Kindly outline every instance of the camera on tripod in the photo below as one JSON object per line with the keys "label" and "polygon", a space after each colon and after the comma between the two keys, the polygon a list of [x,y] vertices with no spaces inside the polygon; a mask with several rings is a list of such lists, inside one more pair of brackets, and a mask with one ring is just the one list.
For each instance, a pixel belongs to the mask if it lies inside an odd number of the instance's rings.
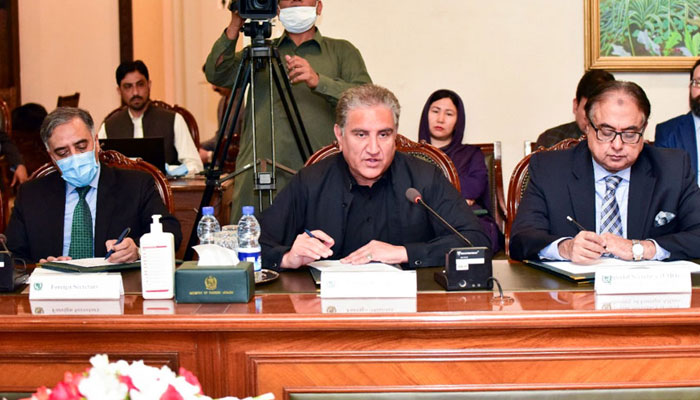
{"label": "camera on tripod", "polygon": [[277,14],[278,4],[278,0],[232,0],[228,8],[232,11],[238,10],[240,17],[244,19],[261,20],[268,20],[274,18]]}

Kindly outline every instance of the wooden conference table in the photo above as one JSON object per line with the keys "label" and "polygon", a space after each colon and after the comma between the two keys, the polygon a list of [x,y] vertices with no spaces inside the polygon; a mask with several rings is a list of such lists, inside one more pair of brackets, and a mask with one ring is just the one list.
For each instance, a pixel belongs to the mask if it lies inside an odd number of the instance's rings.
{"label": "wooden conference table", "polygon": [[[285,272],[278,280],[259,287],[254,299],[246,304],[176,304],[172,301],[144,301],[139,294],[138,270],[125,273],[126,295],[120,303],[30,302],[26,294],[0,294],[0,391],[30,392],[40,385],[52,386],[62,379],[64,371],[82,371],[93,354],[108,353],[111,359],[145,360],[148,364],[187,368],[195,373],[209,396],[233,395],[241,397],[273,391],[277,399],[304,398],[310,393],[327,399],[331,393],[372,398],[366,392],[440,397],[467,392],[511,393],[538,389],[647,388],[700,386],[700,288],[694,291],[688,308],[636,310],[595,309],[596,299],[591,286],[579,286],[522,264],[494,261],[494,274],[502,284],[508,301],[495,300],[492,292],[443,292],[432,280],[433,268],[419,271],[419,293],[415,301],[346,303],[321,300],[307,270]],[[97,315],[101,310],[122,315]],[[384,312],[361,313],[371,308]],[[56,312],[81,315],[48,315]]]}

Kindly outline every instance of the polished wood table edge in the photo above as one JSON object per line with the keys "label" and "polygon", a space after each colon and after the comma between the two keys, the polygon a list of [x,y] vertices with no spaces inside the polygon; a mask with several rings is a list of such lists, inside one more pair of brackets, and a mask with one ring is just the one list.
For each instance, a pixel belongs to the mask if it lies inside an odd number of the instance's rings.
{"label": "polished wood table edge", "polygon": [[326,331],[349,330],[413,330],[420,323],[420,330],[433,329],[505,329],[575,328],[610,327],[644,327],[678,325],[700,326],[700,309],[666,309],[665,310],[573,311],[528,311],[510,312],[488,311],[466,312],[433,312],[382,314],[303,314],[291,313],[269,314],[226,314],[123,315],[119,316],[100,315],[90,316],[40,315],[22,315],[0,316],[0,324],[5,332],[32,330],[36,332],[77,332],[81,331],[128,332],[146,330],[153,332],[186,332],[190,331],[229,332],[262,330],[277,331],[290,331],[321,330]]}

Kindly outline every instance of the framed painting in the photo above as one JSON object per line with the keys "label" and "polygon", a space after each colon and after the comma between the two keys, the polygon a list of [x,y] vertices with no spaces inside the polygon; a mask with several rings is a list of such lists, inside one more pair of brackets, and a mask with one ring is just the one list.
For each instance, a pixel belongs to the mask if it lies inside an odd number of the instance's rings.
{"label": "framed painting", "polygon": [[584,19],[585,65],[586,69],[601,69],[623,71],[687,71],[700,55],[700,1],[696,0],[584,0]]}

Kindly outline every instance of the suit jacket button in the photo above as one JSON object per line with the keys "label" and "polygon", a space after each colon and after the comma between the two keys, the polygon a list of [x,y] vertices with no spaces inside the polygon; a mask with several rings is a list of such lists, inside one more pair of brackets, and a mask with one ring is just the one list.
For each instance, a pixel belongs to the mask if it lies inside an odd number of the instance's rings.
{"label": "suit jacket button", "polygon": [[421,260],[417,260],[413,263],[418,266],[422,265],[422,261]]}

